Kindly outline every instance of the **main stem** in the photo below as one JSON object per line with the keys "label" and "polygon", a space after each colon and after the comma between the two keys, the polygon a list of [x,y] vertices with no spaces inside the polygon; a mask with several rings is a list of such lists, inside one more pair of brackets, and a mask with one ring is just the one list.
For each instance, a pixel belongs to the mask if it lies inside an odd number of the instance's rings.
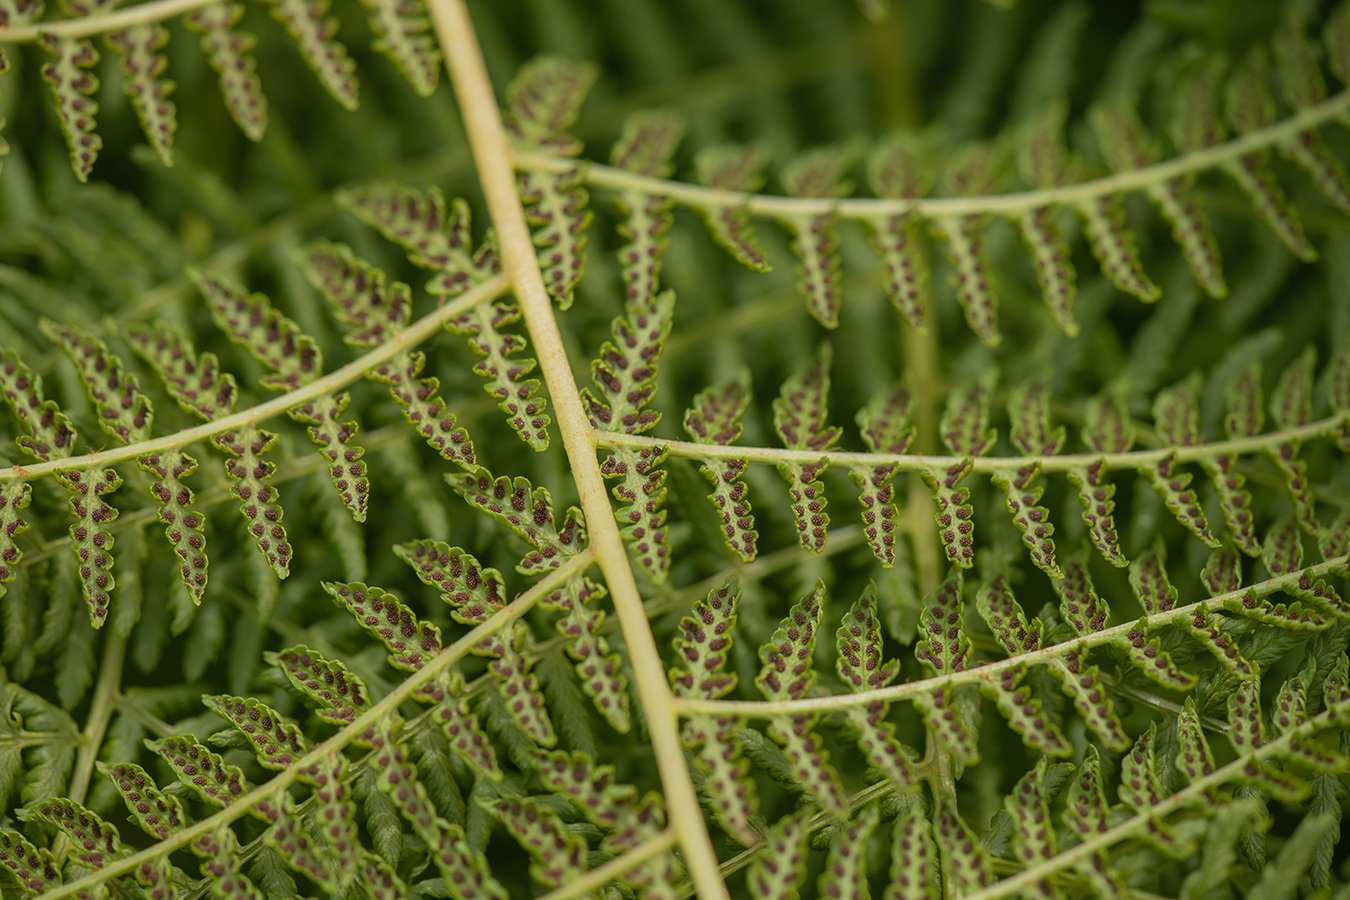
{"label": "main stem", "polygon": [[516,293],[555,411],[556,419],[588,526],[590,545],[606,580],[624,636],[645,715],[671,821],[685,855],[685,863],[702,900],[729,900],[685,760],[673,700],[601,475],[590,425],[570,368],[517,191],[510,148],[476,36],[463,0],[430,0],[429,9],[443,49],[489,211],[497,236],[501,258]]}

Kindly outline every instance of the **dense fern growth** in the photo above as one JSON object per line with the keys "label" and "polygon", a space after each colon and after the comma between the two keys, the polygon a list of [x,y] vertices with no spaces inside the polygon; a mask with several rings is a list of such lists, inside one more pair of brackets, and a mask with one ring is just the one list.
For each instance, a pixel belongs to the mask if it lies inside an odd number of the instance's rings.
{"label": "dense fern growth", "polygon": [[1350,751],[1350,1],[824,0],[268,0],[265,9],[227,0],[0,0],[0,898],[653,898],[1114,898],[1350,898],[1350,854],[1341,840]]}

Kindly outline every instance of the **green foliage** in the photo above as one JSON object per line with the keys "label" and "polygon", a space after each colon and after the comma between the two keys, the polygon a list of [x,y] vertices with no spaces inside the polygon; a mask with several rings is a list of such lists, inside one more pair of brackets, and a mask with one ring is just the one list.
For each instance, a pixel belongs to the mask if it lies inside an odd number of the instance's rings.
{"label": "green foliage", "polygon": [[0,396],[0,633],[0,894],[4,897],[665,898],[1330,897],[1349,891],[1341,839],[1350,768],[1350,349],[1349,2],[1091,4],[1077,0],[826,0],[793,4],[471,0],[269,0],[270,14],[225,0],[0,2]]}

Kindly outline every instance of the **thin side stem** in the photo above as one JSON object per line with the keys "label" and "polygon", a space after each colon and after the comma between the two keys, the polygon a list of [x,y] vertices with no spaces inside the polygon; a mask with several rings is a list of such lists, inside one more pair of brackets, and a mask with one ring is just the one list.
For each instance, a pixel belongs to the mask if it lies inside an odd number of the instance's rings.
{"label": "thin side stem", "polygon": [[646,840],[641,844],[617,857],[570,880],[562,886],[541,896],[536,900],[573,900],[624,876],[642,863],[667,851],[679,842],[674,828],[667,828],[655,836]]}
{"label": "thin side stem", "polygon": [[504,270],[509,274],[555,410],[556,420],[588,525],[590,542],[606,581],[626,642],[670,817],[685,854],[684,860],[702,900],[729,900],[717,867],[717,859],[685,760],[673,699],[600,471],[592,435],[536,257],[533,241],[517,191],[509,143],[474,29],[463,0],[431,0],[428,4],[434,27],[445,54],[490,215],[497,234]]}
{"label": "thin side stem", "polygon": [[362,378],[365,374],[404,351],[427,340],[439,331],[445,322],[481,303],[498,297],[510,287],[505,276],[497,275],[422,318],[387,342],[331,373],[274,399],[214,421],[168,435],[93,453],[24,466],[16,466],[0,469],[0,482],[16,479],[28,480],[57,472],[104,466],[151,453],[189,445],[223,432],[280,415],[296,405],[338,390]]}
{"label": "thin side stem", "polygon": [[1046,877],[1108,848],[1174,811],[1202,799],[1207,792],[1232,780],[1241,779],[1248,767],[1285,752],[1292,741],[1306,740],[1319,731],[1334,724],[1346,712],[1343,706],[1326,711],[1211,773],[1192,782],[1176,793],[1119,824],[991,886],[965,896],[964,900],[991,900],[1024,889]]}
{"label": "thin side stem", "polygon": [[[841,218],[862,219],[891,216],[913,211],[928,218],[997,214],[1010,217],[1050,206],[1086,204],[1103,197],[1162,184],[1173,179],[1216,168],[1247,155],[1267,150],[1321,125],[1343,118],[1350,109],[1350,89],[1271,125],[1212,146],[1148,166],[1084,182],[1054,188],[988,196],[916,199],[853,198],[844,200],[792,198],[722,190],[641,175],[592,162],[582,169],[586,183],[618,191],[629,190],[700,208],[743,206],[754,214],[770,218],[790,219],[836,212]],[[535,171],[570,171],[576,162],[542,154],[516,153],[513,158],[517,168]]]}
{"label": "thin side stem", "polygon": [[161,21],[207,5],[216,0],[153,0],[148,2],[106,14],[76,18],[67,20],[20,25],[7,28],[0,27],[0,43],[33,42],[42,34],[50,34],[62,38],[86,37],[136,25]]}
{"label": "thin side stem", "polygon": [[1250,591],[1261,597],[1285,589],[1292,579],[1321,577],[1347,566],[1347,556],[1309,566],[1295,573],[1274,578],[1186,605],[1012,657],[988,662],[958,672],[855,693],[779,701],[720,700],[677,698],[674,703],[681,715],[697,714],[764,718],[795,714],[830,712],[879,701],[890,702],[915,695],[982,681],[996,681],[1003,670],[1013,666],[1036,666],[1062,657],[1071,650],[1105,645],[1124,638],[1142,623],[1148,628],[1162,627],[1191,616],[1201,609],[1212,611],[1239,600]]}
{"label": "thin side stem", "polygon": [[[1103,462],[1105,470],[1136,470],[1152,467],[1172,455],[1180,465],[1222,455],[1241,456],[1278,449],[1282,444],[1299,443],[1329,435],[1337,431],[1347,416],[1337,415],[1302,426],[1259,435],[1198,445],[1103,454],[1085,453],[1038,457],[1028,456],[979,457],[972,459],[972,471],[983,473],[1015,473],[1017,469],[1037,463],[1043,472],[1063,472]],[[602,447],[666,447],[672,456],[694,459],[741,459],[764,464],[829,462],[831,466],[873,466],[892,462],[902,471],[919,471],[936,468],[944,469],[962,463],[962,457],[941,455],[908,454],[904,455],[841,451],[818,451],[750,446],[703,444],[611,432],[597,432],[595,440]]]}
{"label": "thin side stem", "polygon": [[118,860],[83,877],[41,895],[37,900],[55,900],[93,889],[111,879],[134,871],[141,865],[188,846],[197,838],[243,816],[259,802],[283,792],[308,768],[347,746],[357,736],[393,712],[418,689],[464,657],[483,639],[505,628],[525,614],[543,597],[571,578],[581,574],[594,563],[594,554],[587,548],[552,571],[529,589],[441,652],[356,719],[265,783],[256,787],[221,811],[179,831],[149,848]]}

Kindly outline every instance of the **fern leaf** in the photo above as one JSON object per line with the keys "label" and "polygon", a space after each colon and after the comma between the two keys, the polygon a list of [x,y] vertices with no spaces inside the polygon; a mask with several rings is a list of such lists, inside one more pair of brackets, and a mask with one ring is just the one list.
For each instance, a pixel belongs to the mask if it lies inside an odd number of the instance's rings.
{"label": "fern leaf", "polygon": [[112,591],[116,583],[111,571],[114,561],[111,552],[115,540],[107,528],[118,516],[118,511],[102,499],[103,495],[115,490],[123,483],[114,469],[61,472],[59,479],[73,494],[68,505],[77,522],[70,526],[72,548],[78,561],[78,571],[82,592],[89,606],[91,624],[96,628],[101,626],[107,615]]}
{"label": "fern leaf", "polygon": [[482,622],[506,602],[505,588],[501,574],[496,569],[483,567],[474,557],[458,547],[451,547],[441,542],[429,540],[421,540],[393,547],[395,553],[412,567],[420,580],[440,591],[443,599],[453,610],[456,620],[476,624]]}
{"label": "fern leaf", "polygon": [[219,75],[220,88],[228,111],[244,133],[253,141],[260,141],[267,125],[267,103],[255,71],[257,63],[249,52],[256,42],[251,33],[234,31],[233,27],[243,15],[243,6],[230,0],[208,4],[184,14],[184,23],[188,28],[202,33],[201,44],[211,66]]}
{"label": "fern leaf", "polygon": [[[1172,232],[1198,282],[1211,297],[1224,297],[1229,293],[1220,270],[1217,244],[1207,223],[1197,208],[1191,194],[1193,179],[1182,177],[1151,185],[1145,191],[1172,227]],[[1135,110],[1123,101],[1093,108],[1089,117],[1108,164],[1117,172],[1134,170],[1156,162],[1159,155],[1149,140]]]}
{"label": "fern leaf", "polygon": [[674,292],[667,290],[646,301],[632,301],[627,306],[627,316],[615,318],[612,327],[613,340],[605,342],[591,368],[592,380],[599,392],[598,397],[583,389],[582,396],[593,425],[602,430],[636,434],[648,431],[659,422],[659,413],[644,408],[655,398],[657,365],[670,331],[675,302]]}
{"label": "fern leaf", "polygon": [[1327,392],[1331,410],[1341,418],[1332,436],[1341,450],[1350,450],[1350,341],[1343,341],[1330,363],[1326,375]]}
{"label": "fern leaf", "polygon": [[[1013,822],[1013,851],[1020,864],[1029,868],[1054,856],[1057,850],[1054,831],[1043,826],[1050,816],[1043,787],[1047,762],[1043,758],[1020,779],[1004,802],[1004,807]],[[1024,894],[1027,897],[1057,898],[1061,894],[1047,878],[1030,883]]]}
{"label": "fern leaf", "polygon": [[1135,239],[1126,227],[1120,197],[1116,195],[1107,195],[1096,199],[1076,204],[1075,208],[1083,220],[1090,248],[1108,279],[1119,289],[1146,302],[1156,301],[1161,295],[1161,291],[1143,271]]}
{"label": "fern leaf", "polygon": [[172,795],[160,790],[150,776],[136,763],[126,763],[111,765],[101,762],[98,767],[113,783],[124,802],[131,817],[145,832],[163,841],[187,825],[187,818],[180,801]]}
{"label": "fern leaf", "polygon": [[470,337],[470,348],[484,359],[475,365],[474,371],[489,381],[483,388],[498,401],[498,407],[508,415],[508,422],[520,437],[537,452],[548,448],[550,417],[544,413],[548,403],[544,397],[538,395],[540,380],[523,378],[535,369],[537,362],[533,358],[507,359],[527,346],[525,340],[516,334],[501,331],[502,326],[519,321],[521,313],[517,305],[503,301],[482,304],[446,323],[447,329]]}
{"label": "fern leaf", "polygon": [[102,145],[102,140],[94,131],[99,105],[89,97],[98,90],[99,82],[96,76],[86,70],[97,64],[100,57],[90,41],[76,38],[59,38],[46,32],[39,39],[40,45],[58,59],[43,66],[42,76],[51,86],[59,120],[68,146],[75,175],[82,183],[87,180]]}
{"label": "fern leaf", "polygon": [[[1122,759],[1121,776],[1118,792],[1121,800],[1137,812],[1144,813],[1164,799],[1165,795],[1157,770],[1156,746],[1156,725],[1150,725],[1149,730],[1137,740],[1131,749]],[[1191,852],[1184,840],[1158,819],[1151,819],[1146,829],[1141,835],[1161,852],[1174,858],[1183,858]]]}
{"label": "fern leaf", "polygon": [[580,149],[579,144],[565,132],[575,122],[584,98],[598,75],[597,67],[589,64],[580,64],[558,56],[543,55],[532,59],[521,68],[507,89],[508,114],[504,117],[507,128],[521,147],[533,150],[545,149],[560,155],[575,155]]}
{"label": "fern leaf", "polygon": [[890,881],[883,895],[883,900],[940,900],[941,893],[938,852],[933,840],[932,831],[921,801],[915,798],[906,798],[892,826],[892,851],[889,875]]}
{"label": "fern leaf", "polygon": [[411,289],[399,281],[388,285],[385,273],[356,255],[344,244],[322,242],[305,247],[302,258],[307,276],[332,305],[339,320],[349,327],[344,339],[350,346],[370,347],[382,345],[408,325],[412,309]]}
{"label": "fern leaf", "polygon": [[987,885],[989,877],[986,858],[977,840],[958,812],[953,795],[943,791],[936,801],[933,816],[934,833],[941,856],[942,883],[952,895],[958,896],[976,892]]}
{"label": "fern leaf", "polygon": [[584,234],[592,219],[592,213],[587,209],[588,193],[582,186],[585,172],[580,164],[559,173],[528,172],[521,175],[519,192],[526,207],[527,220],[535,227],[534,242],[540,257],[540,264],[546,287],[550,295],[563,311],[571,307],[574,297],[574,291],[584,268],[587,239]]}
{"label": "fern leaf", "polygon": [[275,662],[293,686],[318,706],[317,713],[321,719],[335,725],[344,726],[369,709],[371,702],[369,692],[362,680],[340,662],[327,660],[303,644],[277,653]]}
{"label": "fern leaf", "polygon": [[480,800],[486,808],[531,855],[530,875],[536,880],[549,887],[557,887],[584,872],[586,855],[588,848],[585,839],[570,831],[555,812],[529,798],[508,798],[494,801]]}
{"label": "fern leaf", "polygon": [[345,758],[335,751],[310,769],[308,776],[311,783],[324,840],[331,852],[327,855],[333,862],[332,882],[337,889],[350,890],[360,879],[367,881],[374,897],[379,896],[378,889],[382,884],[386,891],[401,883],[395,874],[360,846],[354,814],[354,805],[348,798],[348,790],[344,782],[349,770]]}
{"label": "fern leaf", "polygon": [[[492,613],[503,605],[505,589],[498,570],[483,567],[468,553],[440,542],[425,540],[395,547],[395,553],[409,563],[423,582],[440,590],[443,600],[452,607],[452,616],[458,621],[473,625],[486,621]],[[552,746],[557,739],[546,711],[539,683],[522,651],[527,631],[521,626],[511,628],[503,635],[492,635],[475,646],[474,652],[494,658],[489,667],[499,680],[508,711],[526,733],[542,746]]]}
{"label": "fern leaf", "polygon": [[197,354],[190,341],[178,330],[160,323],[149,326],[130,324],[121,328],[120,335],[135,352],[148,362],[164,382],[169,393],[185,410],[206,421],[226,416],[233,412],[237,396],[237,386],[233,375],[221,371],[217,357],[211,353]]}
{"label": "fern leaf", "polygon": [[[217,325],[273,374],[264,377],[261,384],[275,390],[293,390],[317,378],[322,373],[322,355],[317,343],[271,305],[269,300],[261,294],[247,295],[242,288],[210,273],[195,271],[190,274],[207,300]],[[357,522],[365,520],[369,489],[365,465],[361,460],[365,450],[349,443],[357,430],[355,422],[338,422],[349,401],[348,394],[326,395],[300,404],[287,411],[292,418],[309,426],[309,435],[329,464],[329,471],[336,489]]]}
{"label": "fern leaf", "polygon": [[970,658],[972,646],[963,629],[962,576],[960,568],[953,568],[932,595],[926,598],[920,617],[920,638],[915,651],[916,658],[928,665],[938,675],[963,671]]}
{"label": "fern leaf", "polygon": [[56,798],[43,801],[16,811],[21,820],[44,823],[70,839],[73,858],[89,869],[98,869],[126,855],[116,828],[104,821],[97,815],[80,804],[66,798]]}
{"label": "fern leaf", "polygon": [[[730,549],[746,563],[755,559],[757,534],[747,494],[748,488],[741,478],[749,464],[745,459],[702,459],[699,471],[714,489],[708,497],[718,511],[722,524],[723,537]],[[698,394],[685,416],[684,427],[696,443],[726,446],[736,441],[741,433],[740,418],[750,401],[750,389],[747,374],[743,372],[735,379],[706,389]]]}
{"label": "fern leaf", "polygon": [[[1312,395],[1316,353],[1312,347],[1307,347],[1282,373],[1270,398],[1270,411],[1278,429],[1291,429],[1306,425],[1312,419]],[[1294,507],[1296,521],[1307,532],[1315,536],[1321,529],[1315,514],[1315,503],[1308,483],[1306,462],[1298,458],[1299,444],[1296,440],[1280,443],[1278,449],[1267,454],[1281,472]]]}
{"label": "fern leaf", "polygon": [[[719,698],[733,690],[738,680],[734,671],[727,671],[726,664],[736,620],[736,607],[740,594],[738,579],[733,575],[694,605],[693,616],[682,618],[674,645],[680,665],[671,668],[668,673],[673,693],[679,697]],[[749,826],[755,807],[754,781],[748,777],[748,766],[733,736],[742,723],[734,717],[709,717],[693,716],[686,722],[681,734],[685,747],[699,751],[694,760],[706,777],[705,788],[721,823],[730,835],[746,846],[753,846],[758,840],[758,834]]]}
{"label": "fern leaf", "polygon": [[18,831],[0,830],[0,864],[9,870],[24,896],[32,896],[44,893],[61,885],[62,881],[61,871],[49,850],[33,846]]}
{"label": "fern leaf", "polygon": [[[997,298],[990,289],[987,263],[982,255],[981,216],[945,216],[934,219],[932,224],[936,232],[945,239],[956,297],[970,328],[985,345],[996,346],[1001,340],[997,323]],[[958,153],[950,165],[946,180],[953,193],[959,196],[978,196],[995,192],[1001,179],[1002,153],[996,145],[971,146]]]}
{"label": "fern leaf", "polygon": [[[826,424],[832,353],[829,343],[822,343],[811,362],[788,379],[773,404],[775,428],[787,448],[823,453],[838,440],[842,429]],[[789,485],[789,492],[800,545],[809,552],[818,553],[824,548],[829,517],[825,512],[827,501],[819,479],[829,464],[823,456],[819,461],[811,463],[780,463],[777,470]]]}
{"label": "fern leaf", "polygon": [[[894,215],[870,218],[867,223],[874,247],[881,256],[886,272],[886,290],[893,304],[911,326],[921,331],[925,330],[924,307],[925,287],[929,277],[928,265],[919,242],[918,216],[907,212]],[[901,132],[882,140],[868,158],[869,183],[877,197],[889,199],[916,199],[928,193],[933,181],[932,149],[926,140]]]}
{"label": "fern leaf", "polygon": [[[1064,813],[1064,819],[1081,840],[1086,841],[1110,829],[1110,809],[1104,797],[1099,755],[1096,746],[1089,744],[1078,772],[1078,776],[1071,785]],[[1076,865],[1077,869],[1102,898],[1116,898],[1124,895],[1124,890],[1106,852],[1098,850]]]}
{"label": "fern leaf", "polygon": [[763,849],[756,855],[747,875],[746,882],[750,897],[754,900],[798,900],[798,887],[806,875],[807,839],[809,835],[809,813],[805,809],[783,819],[765,836]]}
{"label": "fern leaf", "polygon": [[[1045,301],[1059,327],[1070,337],[1078,335],[1079,327],[1071,311],[1076,288],[1076,272],[1069,258],[1070,253],[1059,227],[1059,209],[1053,206],[1031,209],[1017,219],[1023,239],[1031,255],[1032,266]],[[1068,110],[1065,101],[1049,103],[1042,112],[1031,119],[1019,132],[1018,161],[1023,177],[1037,188],[1049,189],[1068,183],[1075,177],[1077,166],[1066,151],[1063,135]]]}
{"label": "fern leaf", "polygon": [[88,332],[78,327],[63,327],[43,318],[41,326],[46,336],[63,349],[73,362],[96,410],[98,423],[103,430],[123,443],[136,443],[147,439],[153,418],[153,411],[147,398],[139,392],[139,383],[134,375],[127,373],[121,361],[107,349],[106,345]]}
{"label": "fern leaf", "polygon": [[[760,147],[741,147],[730,145],[715,145],[703,149],[694,157],[700,183],[715,189],[738,192],[754,192],[762,186],[763,178],[760,172],[765,162],[765,153]],[[770,270],[761,245],[751,229],[749,212],[743,205],[701,206],[700,211],[714,240],[739,262],[758,273]]]}
{"label": "fern leaf", "polygon": [[[899,515],[894,502],[895,491],[890,481],[898,468],[893,462],[873,466],[853,465],[848,476],[860,490],[859,501],[863,508],[864,533],[874,553],[883,566],[889,568],[895,563],[895,533],[899,525]],[[909,425],[912,403],[911,392],[906,385],[876,394],[864,409],[858,413],[857,421],[865,443],[873,453],[904,454],[913,436],[913,430]]]}
{"label": "fern leaf", "polygon": [[426,845],[432,862],[441,873],[455,900],[506,899],[508,895],[490,872],[480,853],[469,847],[461,827],[438,818],[422,783],[418,780],[416,768],[406,760],[391,728],[387,724],[382,727],[373,761],[373,768],[378,773],[377,783],[381,792],[387,794]]}
{"label": "fern leaf", "polygon": [[240,851],[237,840],[227,825],[223,825],[195,840],[191,846],[192,851],[203,859],[202,870],[210,876],[212,892],[225,900],[263,900],[264,896],[242,873]]}
{"label": "fern leaf", "polygon": [[376,37],[372,46],[394,62],[419,96],[428,97],[435,91],[442,62],[442,56],[433,35],[425,4],[416,0],[363,0],[363,5],[371,11],[370,26]]}
{"label": "fern leaf", "polygon": [[168,31],[156,24],[146,24],[111,32],[106,36],[107,43],[121,54],[121,65],[124,75],[123,90],[130,97],[143,130],[164,165],[172,165],[172,139],[177,127],[176,106],[168,97],[174,88],[174,82],[159,78],[168,63],[158,51],[168,42]]}
{"label": "fern leaf", "polygon": [[323,583],[322,587],[340,605],[349,611],[361,626],[383,643],[389,652],[390,665],[403,671],[415,672],[442,650],[440,630],[435,624],[419,620],[408,607],[391,594],[380,588],[360,583],[343,584]]}
{"label": "fern leaf", "polygon": [[194,494],[181,480],[196,471],[197,461],[176,449],[139,456],[137,466],[158,479],[151,490],[161,504],[158,512],[159,520],[168,526],[165,532],[180,562],[179,573],[182,581],[196,603],[200,604],[207,582],[207,562],[204,531],[205,515],[192,508]]}
{"label": "fern leaf", "polygon": [[13,481],[0,487],[0,598],[6,590],[5,585],[16,577],[23,553],[15,541],[16,537],[29,529],[29,523],[19,516],[19,511],[27,507],[31,498],[31,486],[25,482]]}
{"label": "fern leaf", "polygon": [[[836,214],[830,213],[789,218],[784,221],[794,234],[793,249],[800,263],[797,269],[798,288],[807,300],[809,310],[814,318],[828,329],[837,327],[842,287],[838,243],[834,230]],[[854,162],[855,150],[847,145],[814,149],[797,156],[784,167],[781,177],[788,194],[795,197],[817,199],[848,196],[853,186],[842,178]]]}
{"label": "fern leaf", "polygon": [[216,324],[237,344],[242,347],[262,365],[273,373],[262,380],[264,386],[277,390],[293,390],[315,379],[322,371],[322,353],[316,342],[300,330],[299,326],[273,307],[263,294],[249,295],[242,287],[213,273],[195,270],[189,273],[206,300]]}
{"label": "fern leaf", "polygon": [[[760,648],[761,670],[754,683],[765,697],[772,700],[798,699],[804,696],[814,682],[815,674],[811,669],[811,659],[820,622],[825,590],[823,582],[817,582],[816,588],[794,606],[767,644]],[[827,810],[840,817],[847,815],[848,809],[835,773],[828,765],[829,755],[819,737],[812,730],[819,717],[810,713],[777,717],[769,722],[769,733],[784,749],[784,753],[793,766],[793,777]]]}
{"label": "fern leaf", "polygon": [[869,807],[838,831],[831,842],[824,870],[818,880],[819,896],[841,900],[870,900],[867,878],[867,849],[869,840],[879,821],[879,815],[874,807]]}
{"label": "fern leaf", "polygon": [[[670,199],[631,190],[621,192],[615,200],[624,221],[619,227],[620,234],[628,243],[619,253],[628,304],[646,304],[656,295],[662,255],[667,243],[665,235],[672,223]],[[673,169],[670,160],[685,131],[684,119],[675,111],[668,108],[636,113],[626,120],[623,133],[612,151],[611,164],[615,167],[651,177],[667,177]]]}
{"label": "fern leaf", "polygon": [[485,469],[480,467],[472,473],[447,475],[446,480],[469,504],[485,512],[504,524],[534,549],[517,567],[517,571],[528,574],[555,568],[584,548],[586,539],[585,521],[579,509],[569,507],[560,530],[555,524],[551,494],[544,488],[535,488],[526,478],[494,477]]}
{"label": "fern leaf", "polygon": [[300,728],[263,703],[254,699],[222,695],[203,698],[207,706],[232,724],[252,746],[259,763],[266,768],[274,770],[285,770],[310,751],[312,746]]}
{"label": "fern leaf", "polygon": [[346,109],[355,110],[358,105],[358,84],[355,72],[355,62],[349,57],[346,47],[334,37],[338,29],[337,18],[324,16],[328,10],[328,0],[267,0],[272,4],[271,15],[284,25],[289,35],[297,44],[302,56],[329,93]]}
{"label": "fern leaf", "polygon": [[582,688],[613,728],[620,733],[626,733],[631,725],[627,681],[619,655],[610,651],[607,639],[598,632],[605,614],[592,612],[586,604],[603,596],[604,589],[579,576],[570,580],[561,588],[541,603],[544,607],[564,611],[564,616],[556,622],[557,631],[569,640],[568,653],[576,662],[575,669],[581,681]]}
{"label": "fern leaf", "polygon": [[448,206],[439,188],[431,187],[425,192],[393,182],[373,182],[361,187],[346,189],[336,194],[339,204],[406,250],[411,261],[420,266],[440,273],[426,286],[429,292],[450,297],[456,296],[491,277],[497,270],[496,253],[489,240],[476,251],[472,247],[470,208],[464,200],[456,197]]}
{"label": "fern leaf", "polygon": [[[886,686],[900,673],[897,659],[882,663],[882,634],[877,612],[877,599],[874,585],[869,585],[845,616],[836,636],[838,655],[836,667],[841,679],[853,691],[875,690]],[[890,705],[881,701],[861,706],[850,706],[847,710],[849,723],[858,734],[858,743],[870,763],[883,773],[899,791],[911,788],[914,778],[907,752],[895,737],[893,724],[886,720]]]}
{"label": "fern leaf", "polygon": [[195,738],[189,735],[165,738],[146,742],[149,749],[161,756],[182,784],[197,798],[208,804],[222,808],[239,799],[248,790],[248,783],[239,768],[225,763],[221,756],[196,742]]}
{"label": "fern leaf", "polygon": [[293,552],[282,522],[283,514],[276,487],[265,482],[275,473],[276,465],[263,456],[276,445],[278,435],[247,425],[237,431],[227,431],[215,436],[212,441],[219,449],[233,457],[226,465],[227,474],[237,482],[230,487],[230,494],[243,504],[240,508],[245,518],[247,531],[252,535],[259,550],[279,577],[286,578]]}

